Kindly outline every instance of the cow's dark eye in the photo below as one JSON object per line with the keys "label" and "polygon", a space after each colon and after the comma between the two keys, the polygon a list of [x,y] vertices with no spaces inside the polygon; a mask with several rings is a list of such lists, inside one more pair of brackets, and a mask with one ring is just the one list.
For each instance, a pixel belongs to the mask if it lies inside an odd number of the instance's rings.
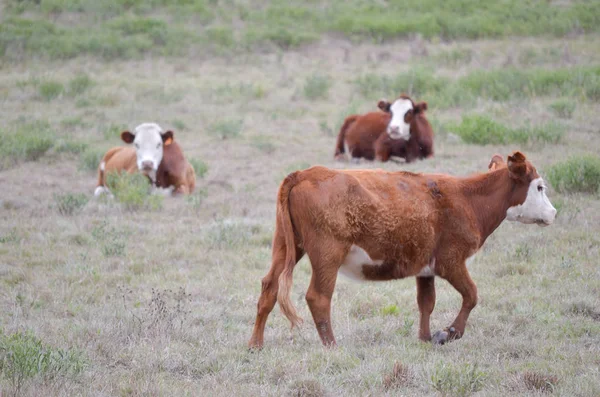
{"label": "cow's dark eye", "polygon": [[542,185],[539,185],[537,189],[539,192],[543,192],[544,188]]}

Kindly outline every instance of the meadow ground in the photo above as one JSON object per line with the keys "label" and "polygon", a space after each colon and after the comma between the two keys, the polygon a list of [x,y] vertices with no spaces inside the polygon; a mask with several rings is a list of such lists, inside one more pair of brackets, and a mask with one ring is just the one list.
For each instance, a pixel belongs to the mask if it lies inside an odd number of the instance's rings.
{"label": "meadow ground", "polygon": [[[355,41],[351,33],[323,35],[285,49],[225,51],[217,54],[188,50],[183,54],[136,52],[106,60],[82,51],[78,55],[34,57],[24,45],[23,58],[0,28],[0,42],[9,45],[0,64],[0,186],[0,386],[7,395],[298,395],[527,395],[549,393],[572,396],[600,396],[600,167],[597,163],[600,146],[600,36],[593,32],[571,34],[512,38],[499,34],[477,40],[465,33],[458,40],[403,38],[383,42]],[[263,351],[250,353],[245,347],[252,330],[261,279],[269,268],[277,186],[290,171],[318,164],[336,168],[377,168],[462,175],[484,171],[493,153],[507,154],[522,149],[544,177],[552,173],[549,197],[559,211],[554,226],[543,228],[505,222],[488,240],[469,268],[479,290],[479,306],[472,312],[464,339],[438,348],[416,339],[418,314],[414,279],[361,285],[339,277],[333,301],[333,326],[340,347],[330,350],[322,348],[303,296],[312,272],[306,257],[295,267],[293,299],[306,323],[292,332],[277,306],[268,321]],[[135,189],[119,200],[93,199],[98,158],[109,147],[122,144],[118,133],[148,120],[172,129],[199,174],[196,194],[187,198],[148,197]],[[333,161],[335,137],[345,115],[374,110],[380,97],[391,98],[403,91],[430,103],[428,114],[436,134],[434,159],[412,163],[342,163]],[[447,327],[461,305],[460,295],[440,279],[431,329]],[[581,161],[588,169],[571,172],[566,160]],[[63,23],[68,16],[45,10]]]}

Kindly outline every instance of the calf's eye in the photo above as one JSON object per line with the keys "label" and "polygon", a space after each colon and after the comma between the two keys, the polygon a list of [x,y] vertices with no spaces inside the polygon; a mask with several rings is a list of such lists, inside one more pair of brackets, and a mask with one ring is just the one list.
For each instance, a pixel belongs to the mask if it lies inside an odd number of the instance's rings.
{"label": "calf's eye", "polygon": [[538,191],[541,192],[544,190],[543,186],[539,185],[537,188]]}

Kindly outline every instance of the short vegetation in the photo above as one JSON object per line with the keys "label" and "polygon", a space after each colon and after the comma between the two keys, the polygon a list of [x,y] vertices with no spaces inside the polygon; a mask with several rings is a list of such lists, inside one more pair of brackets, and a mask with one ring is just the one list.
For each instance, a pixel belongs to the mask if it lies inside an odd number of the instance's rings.
{"label": "short vegetation", "polygon": [[546,143],[557,143],[561,140],[563,133],[563,129],[560,125],[553,123],[532,127],[528,126],[520,128],[511,128],[492,119],[486,116],[480,115],[474,115],[470,116],[464,116],[460,124],[448,126],[449,130],[461,137],[464,142],[469,143],[482,145],[491,144],[507,144],[511,143],[522,144],[537,142]]}
{"label": "short vegetation", "polygon": [[0,127],[0,170],[10,168],[23,161],[34,161],[40,158],[53,147],[55,140],[55,133],[47,123],[26,123],[17,125],[12,128],[8,128]]}
{"label": "short vegetation", "polygon": [[123,205],[126,210],[134,211],[143,209],[154,210],[162,208],[163,197],[159,194],[152,194],[149,178],[139,173],[132,174],[111,172],[106,174],[106,185],[114,196],[117,201]]}
{"label": "short vegetation", "polygon": [[547,178],[555,189],[560,192],[577,192],[596,193],[600,194],[600,157],[591,155],[585,155],[572,157],[565,161],[556,163],[547,170]]}
{"label": "short vegetation", "polygon": [[[407,7],[405,3],[368,3],[358,0],[328,0],[320,8],[308,3],[270,2],[259,8],[243,2],[229,4],[202,0],[144,2],[136,0],[116,0],[99,3],[95,0],[55,0],[27,1],[9,0],[3,12],[4,16],[0,28],[0,57],[19,58],[23,54],[58,59],[72,58],[81,55],[90,55],[106,59],[139,57],[144,54],[169,55],[182,54],[193,45],[220,53],[234,49],[252,49],[271,47],[287,50],[319,39],[323,34],[332,33],[344,34],[354,39],[380,42],[409,36],[418,33],[426,38],[465,39],[550,35],[560,37],[573,32],[597,32],[600,28],[600,4],[593,2],[575,2],[568,5],[552,4],[542,1],[524,2],[512,1],[508,3],[491,0],[476,2],[427,0]],[[48,18],[62,14],[78,15],[87,23],[74,23],[68,18]],[[245,21],[241,25],[233,21]],[[180,23],[171,23],[174,18]]]}

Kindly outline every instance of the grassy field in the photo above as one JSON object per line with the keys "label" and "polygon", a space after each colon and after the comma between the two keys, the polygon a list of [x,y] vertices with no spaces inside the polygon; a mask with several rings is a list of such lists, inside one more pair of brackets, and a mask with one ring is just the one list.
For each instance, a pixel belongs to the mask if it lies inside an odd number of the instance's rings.
{"label": "grassy field", "polygon": [[[425,1],[410,9],[407,2],[306,2],[83,0],[7,0],[0,5],[0,186],[0,387],[4,395],[88,395],[92,396],[191,395],[275,395],[312,396],[361,395],[533,395],[600,396],[600,35],[598,2],[481,1]],[[506,155],[518,149],[526,153],[550,185],[549,197],[559,211],[555,224],[547,228],[505,223],[490,237],[469,268],[480,294],[463,339],[438,348],[418,341],[415,279],[361,285],[339,277],[333,304],[333,325],[340,347],[329,351],[322,347],[303,296],[312,273],[305,257],[294,270],[293,300],[306,322],[294,332],[276,307],[267,325],[263,351],[247,351],[262,279],[269,267],[277,187],[288,172],[314,165],[465,174],[484,171],[493,153]],[[429,103],[428,115],[435,132],[435,158],[415,163],[334,163],[335,136],[345,115],[375,110],[380,97],[392,98],[403,91]],[[118,133],[147,120],[172,129],[199,174],[196,194],[185,198],[150,196],[137,178],[116,179],[117,200],[93,199],[99,158],[108,147],[122,144]],[[460,307],[460,295],[440,279],[431,329],[447,327]]]}

